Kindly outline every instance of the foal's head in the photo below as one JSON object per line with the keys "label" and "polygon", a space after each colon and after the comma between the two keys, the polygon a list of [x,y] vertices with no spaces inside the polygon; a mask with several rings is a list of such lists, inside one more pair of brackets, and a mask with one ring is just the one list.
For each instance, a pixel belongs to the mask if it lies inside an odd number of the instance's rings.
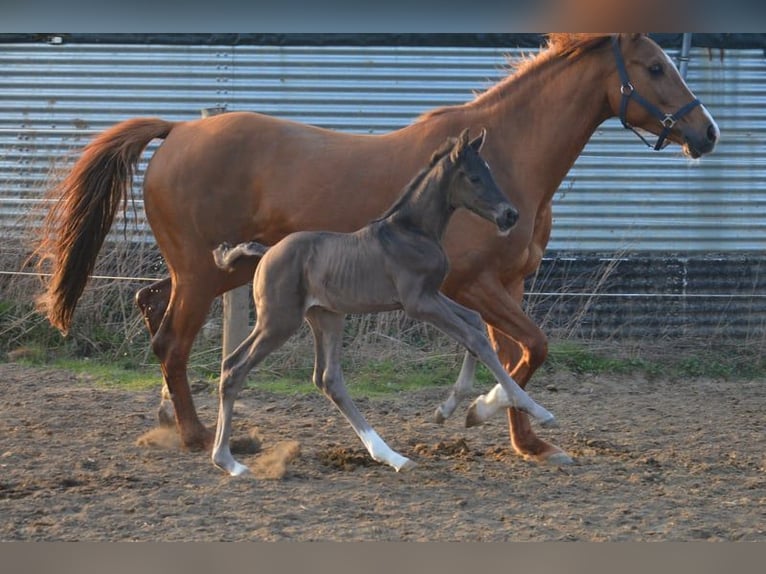
{"label": "foal's head", "polygon": [[500,233],[505,235],[509,232],[518,219],[518,212],[497,185],[488,165],[479,153],[486,135],[485,129],[474,139],[469,141],[467,128],[460,135],[454,142],[448,154],[444,154],[443,165],[445,181],[449,188],[448,194],[450,206],[455,209],[463,207],[496,224]]}

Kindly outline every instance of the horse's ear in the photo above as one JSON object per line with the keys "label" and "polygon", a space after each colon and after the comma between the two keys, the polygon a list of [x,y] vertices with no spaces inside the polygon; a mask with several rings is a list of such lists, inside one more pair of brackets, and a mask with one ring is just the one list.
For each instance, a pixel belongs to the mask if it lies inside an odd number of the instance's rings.
{"label": "horse's ear", "polygon": [[468,145],[474,149],[478,153],[479,153],[484,143],[486,135],[486,129],[482,128],[481,132],[477,137],[470,141]]}

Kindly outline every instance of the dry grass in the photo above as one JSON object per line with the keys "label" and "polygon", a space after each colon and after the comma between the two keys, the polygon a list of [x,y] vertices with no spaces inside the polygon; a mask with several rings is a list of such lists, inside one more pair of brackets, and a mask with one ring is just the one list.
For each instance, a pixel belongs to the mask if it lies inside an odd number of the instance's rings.
{"label": "dry grass", "polygon": [[[676,368],[667,366],[683,364],[688,372],[715,370],[723,376],[735,373],[756,373],[766,369],[761,353],[764,342],[764,331],[756,329],[748,340],[731,340],[722,332],[711,331],[706,337],[654,337],[628,338],[617,334],[605,336],[592,330],[592,315],[600,290],[615,272],[614,262],[605,261],[601,268],[592,271],[589,277],[573,277],[571,285],[564,280],[561,293],[528,297],[526,310],[552,339],[548,368],[604,370],[630,368]],[[34,308],[34,299],[43,287],[40,278],[30,275],[0,275],[0,352],[6,357],[40,362],[57,357],[91,357],[130,368],[156,364],[143,321],[133,301],[135,292],[148,283],[136,280],[92,279],[79,304],[74,323],[67,338],[61,337]],[[446,361],[457,369],[462,358],[462,349],[431,326],[411,320],[400,312],[350,316],[346,326],[344,360],[350,370],[370,364],[388,363],[404,367]],[[155,246],[136,240],[136,234],[129,224],[124,233],[117,224],[113,236],[118,239],[106,245],[97,264],[96,274],[112,277],[163,277],[167,272]],[[214,376],[219,372],[222,333],[221,302],[216,301],[193,349],[190,364],[193,376]],[[310,371],[313,365],[313,342],[308,328],[304,327],[297,335],[267,359],[261,370],[277,374],[289,371]],[[32,249],[24,239],[5,238],[0,263],[5,271],[27,271],[25,261]],[[566,290],[581,290],[583,285],[594,295],[577,299],[575,306]]]}

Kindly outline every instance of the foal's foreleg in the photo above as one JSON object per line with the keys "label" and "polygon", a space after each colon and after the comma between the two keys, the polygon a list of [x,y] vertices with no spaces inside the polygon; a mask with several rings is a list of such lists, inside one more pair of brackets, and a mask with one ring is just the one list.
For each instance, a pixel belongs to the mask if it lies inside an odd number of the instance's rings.
{"label": "foal's foreleg", "polygon": [[309,310],[306,317],[314,334],[316,358],[314,373],[314,383],[335,405],[345,417],[374,460],[392,467],[397,471],[404,471],[416,467],[415,463],[392,449],[388,445],[371,426],[356,406],[347,391],[340,362],[344,316],[316,307]]}
{"label": "foal's foreleg", "polygon": [[476,313],[458,304],[440,293],[432,297],[423,297],[405,306],[405,311],[413,317],[430,323],[458,341],[480,360],[492,373],[513,405],[520,410],[526,412],[544,426],[554,426],[556,423],[553,415],[533,400],[510,376],[502,366],[487,337],[477,326],[476,320],[466,321],[463,317],[471,313],[478,317]]}

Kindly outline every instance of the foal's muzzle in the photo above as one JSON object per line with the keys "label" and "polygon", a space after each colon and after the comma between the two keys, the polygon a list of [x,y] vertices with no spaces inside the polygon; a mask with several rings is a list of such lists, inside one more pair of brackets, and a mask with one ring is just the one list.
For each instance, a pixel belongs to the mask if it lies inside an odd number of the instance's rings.
{"label": "foal's muzzle", "polygon": [[519,215],[516,209],[509,205],[508,206],[499,208],[495,217],[495,222],[501,235],[507,235],[518,220]]}

